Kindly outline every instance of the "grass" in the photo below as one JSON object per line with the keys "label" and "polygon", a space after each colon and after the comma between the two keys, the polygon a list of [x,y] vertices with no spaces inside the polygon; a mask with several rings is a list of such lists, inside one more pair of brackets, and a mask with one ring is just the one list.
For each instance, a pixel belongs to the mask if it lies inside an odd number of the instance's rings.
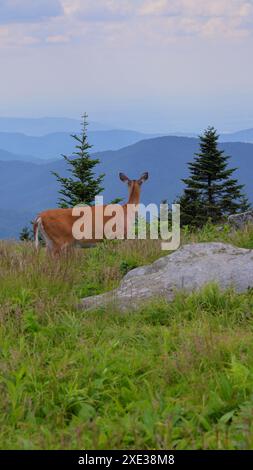
{"label": "grass", "polygon": [[[101,309],[93,312],[82,312],[75,308],[80,297],[104,292],[118,285],[123,275],[133,267],[148,263],[167,253],[161,252],[158,241],[105,242],[94,249],[77,251],[74,255],[56,262],[46,257],[43,251],[37,256],[31,245],[0,242],[0,449],[7,449],[185,449],[253,449],[253,291],[239,295],[230,290],[222,294],[216,285],[206,286],[201,292],[188,295],[178,294],[173,302],[153,301],[143,306],[138,312],[123,314],[116,310]],[[211,225],[196,233],[183,232],[183,242],[224,241],[242,247],[253,248],[253,229],[229,233],[226,228],[219,232]]]}

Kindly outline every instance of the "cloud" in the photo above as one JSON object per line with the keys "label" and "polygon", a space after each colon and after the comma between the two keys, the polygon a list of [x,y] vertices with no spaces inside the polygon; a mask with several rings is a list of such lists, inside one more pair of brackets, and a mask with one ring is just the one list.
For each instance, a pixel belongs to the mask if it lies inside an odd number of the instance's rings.
{"label": "cloud", "polygon": [[204,17],[212,18],[213,17],[229,17],[233,16],[246,17],[252,14],[253,8],[253,0],[157,0],[61,0],[64,8],[65,14],[70,15],[74,15],[88,21],[116,20],[114,19],[131,18],[145,16],[153,17],[157,16]]}
{"label": "cloud", "polygon": [[162,16],[175,16],[173,15],[184,17],[229,17],[233,16],[246,17],[250,14],[252,14],[253,7],[252,0],[211,0],[213,1],[199,0],[144,0],[139,10],[141,15]]}
{"label": "cloud", "polygon": [[126,19],[130,16],[134,16],[137,12],[136,7],[141,0],[135,0],[135,2],[132,0],[96,0],[62,0],[64,8],[65,13],[68,15],[72,15],[80,20],[91,21],[98,21],[102,22],[122,20]]}
{"label": "cloud", "polygon": [[[70,43],[77,41],[87,44],[109,43],[118,47],[123,44],[130,46],[136,44],[165,45],[180,38],[192,36],[206,38],[231,38],[240,39],[252,35],[253,13],[253,0],[110,0],[0,0],[0,26],[8,26],[8,35],[5,30],[0,36],[0,46],[24,44],[33,46],[37,44],[54,45]],[[24,38],[22,38],[22,29],[16,30],[19,25],[23,27]]]}
{"label": "cloud", "polygon": [[51,35],[46,37],[46,42],[50,44],[66,44],[70,42],[70,38],[68,36],[64,35]]}
{"label": "cloud", "polygon": [[32,46],[36,45],[40,43],[40,39],[35,35],[33,30],[27,31],[22,23],[15,26],[15,30],[9,25],[0,25],[0,48],[8,46],[14,47],[18,45],[20,47]]}
{"label": "cloud", "polygon": [[253,0],[140,0],[62,0],[66,17],[73,18],[78,22],[123,23],[131,22],[138,32],[138,24],[141,29],[145,23],[145,19],[148,19],[148,27],[150,31],[153,28],[157,28],[157,22],[160,21],[161,31],[165,31],[167,37],[187,36],[188,34],[204,36],[241,36],[250,34],[252,31],[253,9]]}
{"label": "cloud", "polygon": [[61,15],[63,11],[62,5],[60,0],[0,0],[0,24],[23,23],[31,23],[40,21],[51,17],[55,17]]}
{"label": "cloud", "polygon": [[220,36],[237,37],[241,37],[246,36],[252,33],[253,7],[253,0],[214,0],[210,1],[202,0],[144,0],[139,9],[139,15],[149,18],[151,22],[155,18],[160,19],[162,25],[167,17],[168,35],[172,34],[180,36],[191,34],[203,36],[216,37]]}

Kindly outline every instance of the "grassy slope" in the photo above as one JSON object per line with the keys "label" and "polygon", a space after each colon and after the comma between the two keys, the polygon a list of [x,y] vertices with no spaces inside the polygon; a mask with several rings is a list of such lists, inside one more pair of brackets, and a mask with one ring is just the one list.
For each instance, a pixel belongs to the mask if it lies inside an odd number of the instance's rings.
{"label": "grassy slope", "polygon": [[[253,292],[238,296],[231,291],[222,294],[216,286],[208,286],[200,293],[187,296],[181,294],[170,304],[155,301],[146,305],[138,312],[121,315],[118,311],[101,310],[87,313],[76,310],[77,299],[82,296],[102,292],[115,286],[128,269],[154,260],[162,255],[157,242],[133,241],[103,244],[94,249],[77,252],[73,258],[61,260],[57,263],[46,258],[43,252],[37,257],[29,245],[0,243],[0,447],[4,449],[14,448],[19,449],[131,448],[222,449],[253,448],[253,344],[252,340],[253,320]],[[196,235],[184,234],[184,241],[206,241],[221,240],[231,242],[238,246],[253,248],[253,229],[229,235],[226,231],[217,233],[214,228],[208,227]]]}

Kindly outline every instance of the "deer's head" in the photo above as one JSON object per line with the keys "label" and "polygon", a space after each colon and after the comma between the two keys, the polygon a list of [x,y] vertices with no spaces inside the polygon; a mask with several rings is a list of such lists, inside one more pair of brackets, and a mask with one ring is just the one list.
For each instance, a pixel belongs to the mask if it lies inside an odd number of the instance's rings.
{"label": "deer's head", "polygon": [[149,176],[148,172],[146,172],[142,174],[140,178],[136,180],[132,180],[127,177],[124,173],[119,173],[120,180],[126,183],[127,183],[128,187],[129,195],[129,203],[138,204],[140,200],[140,193],[142,184],[147,180]]}

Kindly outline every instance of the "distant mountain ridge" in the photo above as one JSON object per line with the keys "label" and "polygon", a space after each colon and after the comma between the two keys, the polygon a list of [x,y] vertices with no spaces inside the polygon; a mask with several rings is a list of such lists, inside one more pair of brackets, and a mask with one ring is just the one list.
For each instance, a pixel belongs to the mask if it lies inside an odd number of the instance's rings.
{"label": "distant mountain ridge", "polygon": [[[75,132],[79,132],[81,124],[81,119],[76,119],[61,117],[53,117],[31,118],[0,117],[0,132],[18,133],[22,133],[31,136],[40,136],[45,135],[50,133],[61,132],[65,132],[70,133]],[[107,130],[111,129],[111,127],[106,125],[91,121],[89,123],[89,127],[90,131]]]}
{"label": "distant mountain ridge", "polygon": [[251,129],[247,129],[235,132],[234,133],[222,134],[220,140],[224,142],[238,142],[253,143],[253,128],[249,128]]}
{"label": "distant mountain ridge", "polygon": [[[73,152],[75,143],[70,134],[61,132],[48,134],[43,136],[30,136],[20,133],[8,133],[0,132],[0,160],[23,160],[28,161],[51,160],[60,158],[63,153],[68,155]],[[109,150],[118,150],[127,146],[132,145],[140,141],[158,137],[158,135],[146,134],[134,131],[122,130],[117,130],[95,131],[88,131],[88,140],[92,147],[92,152],[97,152]],[[220,136],[220,142],[239,142],[247,139],[250,143],[251,135],[251,129],[232,134],[224,134]],[[169,135],[168,137],[186,137],[184,136],[173,136]],[[252,131],[252,144],[253,142],[253,129]]]}
{"label": "distant mountain ridge", "polygon": [[[74,151],[75,142],[69,133],[53,133],[42,136],[30,136],[20,133],[6,133],[0,132],[0,149],[19,155],[32,155],[36,158],[45,159],[55,159],[60,158],[62,154],[70,154]],[[117,150],[121,148],[135,143],[141,140],[155,137],[155,135],[143,134],[135,131],[119,130],[111,130],[107,131],[88,131],[88,141],[92,146],[92,151],[94,152],[108,150]]]}
{"label": "distant mountain ridge", "polygon": [[[106,176],[104,181],[105,193],[104,191],[105,203],[117,197],[127,198],[127,188],[118,178],[119,171],[123,171],[132,178],[138,177],[144,171],[149,171],[150,177],[148,182],[143,186],[142,201],[145,205],[151,202],[159,204],[162,200],[166,199],[171,202],[181,193],[183,185],[181,181],[188,173],[187,163],[193,159],[193,155],[199,148],[199,139],[183,137],[159,137],[141,141],[116,151],[109,151],[96,153],[102,163],[96,168],[98,173],[104,172]],[[41,210],[56,207],[58,198],[58,186],[55,178],[50,172],[56,171],[63,175],[67,174],[66,164],[62,158],[42,165],[34,163],[18,161],[0,161],[0,237],[17,237],[22,227],[20,221],[24,219],[23,214],[29,214],[29,219]],[[253,144],[235,143],[221,143],[220,146],[227,154],[232,156],[230,166],[237,167],[236,176],[242,184],[246,184],[246,191],[251,202],[253,202],[253,187],[252,183],[253,163]],[[13,213],[17,214],[17,223],[13,225]]]}
{"label": "distant mountain ridge", "polygon": [[17,154],[1,149],[0,150],[0,161],[26,161],[36,163],[43,163],[43,160],[37,159],[30,155],[22,154]]}
{"label": "distant mountain ridge", "polygon": [[[47,134],[62,133],[75,133],[80,131],[81,123],[81,118],[55,117],[27,118],[19,117],[0,117],[0,132],[15,133],[20,133],[29,136],[43,136]],[[219,130],[221,137],[221,141],[233,141],[252,142],[253,138],[253,128],[252,128],[226,133]],[[99,131],[103,131],[120,130],[134,132],[132,129],[128,129],[103,123],[90,121],[88,117],[88,129],[90,132]],[[139,133],[149,135],[164,135],[186,137],[197,137],[204,130],[194,131],[172,131],[171,129],[167,129],[167,131],[150,133],[143,131]]]}

